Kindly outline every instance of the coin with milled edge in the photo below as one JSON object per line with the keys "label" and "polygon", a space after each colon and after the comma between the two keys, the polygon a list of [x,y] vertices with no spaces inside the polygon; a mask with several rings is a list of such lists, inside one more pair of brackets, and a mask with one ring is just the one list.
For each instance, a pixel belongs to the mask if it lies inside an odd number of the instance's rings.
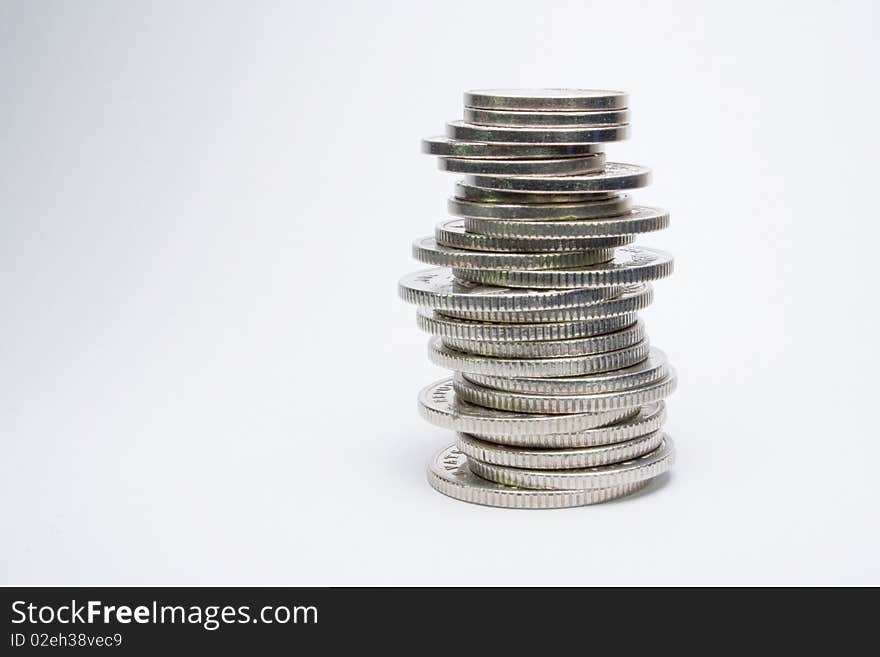
{"label": "coin with milled edge", "polygon": [[428,350],[429,359],[436,365],[459,372],[515,377],[574,376],[623,368],[633,365],[647,358],[649,347],[646,341],[610,352],[569,357],[547,358],[512,358],[490,357],[467,353],[445,346],[441,338],[434,337],[429,341]]}
{"label": "coin with milled edge", "polygon": [[511,392],[538,395],[591,395],[628,390],[656,383],[670,376],[670,367],[665,353],[655,347],[651,347],[648,358],[633,366],[612,371],[576,377],[513,378],[472,374],[463,375],[465,379],[479,386]]}
{"label": "coin with milled edge", "polygon": [[635,241],[632,236],[619,236],[579,238],[555,238],[551,239],[537,238],[513,238],[488,236],[465,232],[463,219],[453,219],[438,224],[435,229],[435,239],[438,245],[457,249],[498,252],[544,253],[583,250],[608,249],[627,245]]}
{"label": "coin with milled edge", "polygon": [[516,270],[508,269],[501,271],[467,270],[453,269],[453,274],[460,279],[487,285],[496,285],[516,288],[561,289],[589,288],[609,286],[619,286],[654,281],[670,275],[673,269],[673,260],[671,255],[661,250],[634,246],[626,246],[615,250],[613,260],[604,263],[572,269],[558,269],[539,271]]}
{"label": "coin with milled edge", "polygon": [[476,340],[465,340],[454,338],[443,338],[443,344],[453,349],[470,353],[494,357],[515,358],[552,358],[593,354],[613,351],[634,345],[645,338],[644,324],[640,320],[632,325],[615,332],[592,336],[562,340],[526,342],[495,342]]}
{"label": "coin with milled edge", "polygon": [[510,127],[598,127],[606,125],[620,125],[629,123],[629,111],[625,109],[583,112],[568,111],[564,112],[555,111],[547,112],[516,110],[491,110],[465,107],[464,112],[464,123],[487,126]]}
{"label": "coin with milled edge", "polygon": [[[637,206],[617,217],[561,221],[524,221],[520,219],[510,220],[464,216],[463,229],[469,234],[474,234],[515,239],[543,238],[548,239],[578,239],[603,236],[628,236],[665,229],[669,224],[669,215],[666,211],[651,207]],[[452,205],[450,201],[450,211],[454,214],[461,214],[452,210]]]}
{"label": "coin with milled edge", "polygon": [[413,245],[413,257],[424,263],[444,267],[452,267],[456,269],[477,269],[500,270],[512,269],[523,270],[572,267],[608,262],[613,258],[612,249],[596,249],[560,252],[541,252],[531,253],[470,251],[439,245],[434,237],[426,237],[415,241]]}
{"label": "coin with milled edge", "polygon": [[580,157],[573,157],[557,159],[491,159],[459,158],[438,158],[438,168],[445,171],[458,173],[507,176],[531,176],[578,175],[602,171],[604,167],[605,159],[604,152]]}
{"label": "coin with milled edge", "polygon": [[512,342],[530,342],[548,340],[564,340],[611,333],[636,323],[637,315],[632,313],[593,320],[584,320],[568,322],[556,322],[517,324],[473,321],[453,318],[420,307],[417,311],[417,325],[424,331],[437,336],[465,340]]}
{"label": "coin with milled edge", "polygon": [[545,127],[521,128],[509,128],[469,124],[462,121],[446,123],[446,134],[453,139],[488,142],[572,144],[587,143],[601,143],[625,140],[629,134],[629,125],[623,125],[592,127],[549,128]]}
{"label": "coin with milled edge", "polygon": [[600,466],[567,470],[544,470],[516,468],[491,464],[468,458],[468,467],[479,477],[507,485],[518,486],[533,489],[548,489],[557,490],[605,488],[638,483],[651,479],[664,473],[671,467],[674,457],[674,448],[672,439],[666,434],[658,448],[648,453],[633,459],[619,463]]}
{"label": "coin with milled edge", "polygon": [[460,180],[455,186],[455,197],[461,200],[480,203],[515,204],[527,205],[531,204],[572,203],[597,203],[601,201],[617,201],[623,196],[615,192],[550,193],[544,192],[523,192],[507,191],[476,187]]}
{"label": "coin with milled edge", "polygon": [[[579,288],[570,291],[615,290],[613,298],[567,307],[546,308],[529,310],[521,309],[512,310],[499,308],[442,308],[443,314],[454,318],[475,320],[486,322],[516,323],[564,322],[596,319],[632,313],[648,307],[653,300],[653,288],[648,284],[623,289],[619,288]],[[506,290],[512,292],[511,288],[500,288]]]}
{"label": "coin with milled edge", "polygon": [[445,136],[437,136],[422,140],[422,152],[442,157],[494,159],[551,159],[569,157],[579,157],[602,152],[603,145],[599,144],[538,144],[516,143],[492,143],[456,140]]}
{"label": "coin with milled edge", "polygon": [[646,416],[645,409],[595,414],[590,413],[561,415],[524,414],[501,411],[477,406],[456,398],[452,380],[447,378],[426,386],[419,392],[419,413],[430,423],[440,427],[484,437],[494,442],[551,447],[584,446],[626,440],[659,427],[665,416],[662,408],[650,410]]}
{"label": "coin with milled edge", "polygon": [[504,508],[527,509],[548,509],[584,506],[600,503],[625,496],[634,492],[645,486],[647,482],[641,482],[605,489],[573,490],[533,490],[511,487],[487,481],[473,474],[468,467],[466,456],[452,445],[437,453],[428,471],[428,482],[435,490],[451,498],[481,505]]}
{"label": "coin with milled edge", "polygon": [[486,89],[469,91],[464,94],[464,107],[507,110],[563,111],[620,109],[628,107],[628,97],[625,92],[612,90],[540,88],[533,89]]}
{"label": "coin with milled edge", "polygon": [[447,208],[451,215],[467,218],[485,218],[490,226],[497,221],[503,224],[514,222],[524,222],[528,223],[558,220],[554,223],[568,223],[564,220],[594,220],[626,214],[631,208],[631,200],[626,194],[608,199],[592,201],[558,203],[531,203],[525,204],[503,203],[481,203],[454,198],[447,199]]}
{"label": "coin with milled edge", "polygon": [[613,162],[607,162],[602,172],[590,174],[552,177],[532,176],[528,177],[476,175],[465,176],[466,183],[476,187],[505,191],[539,193],[576,193],[622,191],[648,186],[651,176],[650,169],[636,165]]}
{"label": "coin with milled edge", "polygon": [[659,430],[619,443],[580,448],[552,449],[513,447],[490,442],[465,433],[457,433],[456,443],[460,451],[470,458],[486,463],[518,468],[545,470],[571,469],[593,467],[626,461],[643,455],[656,449],[662,441],[664,435]]}

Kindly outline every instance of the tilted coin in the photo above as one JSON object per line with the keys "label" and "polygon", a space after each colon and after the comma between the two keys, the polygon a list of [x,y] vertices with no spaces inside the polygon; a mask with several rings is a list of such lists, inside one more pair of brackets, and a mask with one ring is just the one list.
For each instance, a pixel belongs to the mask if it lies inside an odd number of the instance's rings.
{"label": "tilted coin", "polygon": [[[477,285],[455,279],[450,270],[445,268],[432,268],[407,274],[399,281],[399,294],[404,301],[415,305],[437,309],[446,312],[473,312],[477,313],[539,311],[556,308],[580,307],[606,300],[618,294],[620,290],[615,288],[556,291],[511,289],[502,287]],[[578,310],[579,315],[586,311]]]}
{"label": "tilted coin", "polygon": [[493,110],[465,107],[463,119],[465,123],[488,126],[511,127],[595,127],[606,125],[619,125],[629,123],[629,111],[625,109],[607,110],[584,112],[567,111],[563,112],[556,111],[548,112],[517,110]]}
{"label": "tilted coin", "polygon": [[664,435],[658,430],[620,443],[588,447],[559,449],[549,449],[514,447],[490,442],[465,433],[457,433],[456,443],[459,450],[469,457],[486,463],[518,468],[545,470],[554,470],[593,467],[626,461],[643,455],[656,449],[662,441]]}
{"label": "tilted coin", "polygon": [[602,144],[563,144],[493,143],[457,140],[444,136],[436,136],[422,140],[422,152],[443,157],[465,158],[502,159],[551,159],[569,157],[578,157],[602,152]]}
{"label": "tilted coin", "polygon": [[640,320],[630,326],[614,332],[600,335],[560,340],[527,342],[495,342],[475,340],[465,340],[454,338],[443,338],[443,344],[453,349],[486,356],[509,358],[550,358],[586,355],[613,351],[634,345],[645,338],[644,323]]}
{"label": "tilted coin", "polygon": [[550,193],[506,191],[477,187],[459,180],[455,186],[455,196],[461,200],[482,203],[517,204],[522,204],[577,203],[597,203],[601,201],[613,201],[619,199],[621,195],[615,192]]}
{"label": "tilted coin", "polygon": [[542,143],[561,144],[600,143],[624,140],[629,136],[629,125],[622,125],[595,127],[550,128],[546,127],[515,128],[473,125],[459,120],[445,124],[447,135],[454,139],[473,141],[517,143]]}
{"label": "tilted coin", "polygon": [[504,224],[515,222],[538,222],[556,220],[561,220],[554,223],[568,223],[563,220],[596,219],[621,215],[629,211],[631,206],[631,198],[625,195],[617,195],[606,199],[575,202],[553,203],[500,203],[496,202],[484,203],[454,198],[447,199],[447,208],[451,215],[467,218],[484,218],[490,220],[489,226],[498,221]]}
{"label": "tilted coin", "polygon": [[456,395],[463,400],[481,406],[514,412],[554,414],[558,413],[601,412],[637,407],[664,399],[674,392],[676,385],[675,371],[670,367],[669,376],[659,381],[633,389],[587,395],[555,395],[533,394],[511,392],[480,386],[457,373],[453,380]]}
{"label": "tilted coin", "polygon": [[503,252],[487,252],[457,249],[437,244],[435,237],[426,237],[416,240],[413,244],[412,252],[415,259],[427,264],[458,269],[481,269],[494,270],[505,269],[529,270],[555,267],[559,268],[607,262],[613,258],[612,249],[593,249],[576,251],[525,253]]}
{"label": "tilted coin", "polygon": [[665,417],[664,408],[652,409],[645,416],[645,409],[595,414],[589,413],[561,415],[524,414],[494,410],[477,406],[456,398],[451,377],[429,384],[420,391],[418,399],[419,412],[426,421],[439,427],[467,433],[504,443],[550,447],[584,446],[625,440],[660,427]]}
{"label": "tilted coin", "polygon": [[465,107],[508,110],[566,111],[619,109],[628,107],[628,97],[625,92],[610,90],[576,89],[535,88],[537,89],[486,89],[469,91],[464,93],[464,103]]}
{"label": "tilted coin", "polygon": [[434,337],[429,341],[428,352],[429,358],[435,365],[459,372],[515,377],[574,376],[596,372],[602,372],[630,366],[644,360],[647,356],[649,347],[646,341],[610,352],[569,357],[549,358],[511,358],[491,357],[472,354],[453,349],[444,345],[441,338]]}
{"label": "tilted coin", "polygon": [[[463,229],[470,234],[512,238],[535,238],[558,239],[632,235],[660,230],[669,226],[669,213],[658,208],[637,206],[616,217],[561,221],[524,221],[520,219],[512,220],[466,216],[463,221]],[[451,200],[449,206],[452,214],[461,214],[454,211]]]}
{"label": "tilted coin", "polygon": [[466,232],[463,219],[453,219],[438,224],[435,229],[435,239],[438,245],[457,249],[498,252],[545,253],[584,250],[609,249],[630,244],[635,240],[632,236],[622,236],[550,239],[538,238],[515,238],[487,236]]}
{"label": "tilted coin", "polygon": [[438,158],[438,168],[445,171],[458,173],[509,176],[527,176],[532,175],[543,176],[566,175],[576,175],[602,171],[605,163],[605,157],[604,152],[580,157],[574,157],[555,159],[486,159],[464,158]]}
{"label": "tilted coin", "polygon": [[[621,288],[580,288],[570,291],[581,291],[616,290],[612,298],[572,306],[535,309],[518,309],[512,310],[500,308],[442,308],[443,314],[452,317],[486,322],[515,323],[566,322],[612,317],[635,312],[649,306],[653,300],[653,288],[648,284],[626,288],[618,293]],[[501,288],[507,290],[512,293],[511,288]]]}
{"label": "tilted coin", "polygon": [[665,353],[655,347],[651,347],[647,359],[635,365],[617,370],[576,377],[513,378],[472,374],[467,374],[463,377],[473,383],[483,387],[512,392],[539,395],[591,395],[628,390],[656,383],[670,376],[670,367]]}
{"label": "tilted coin", "polygon": [[479,477],[507,485],[518,486],[534,489],[546,489],[559,490],[605,488],[633,484],[651,479],[665,472],[671,467],[674,457],[673,440],[666,434],[658,449],[628,461],[608,465],[567,470],[544,470],[516,468],[491,464],[468,458],[468,467]]}
{"label": "tilted coin", "polygon": [[467,457],[453,445],[438,452],[428,470],[428,482],[435,490],[449,497],[459,500],[492,507],[524,509],[546,509],[584,506],[603,502],[630,494],[645,486],[647,482],[640,482],[607,489],[572,490],[530,490],[507,486],[487,481],[473,474],[467,464]]}
{"label": "tilted coin", "polygon": [[650,169],[637,165],[613,162],[606,162],[604,170],[598,173],[580,175],[549,177],[533,176],[527,177],[476,175],[468,175],[465,179],[467,184],[478,187],[503,191],[542,193],[570,193],[603,192],[628,190],[647,186],[650,182]]}
{"label": "tilted coin", "polygon": [[547,340],[564,340],[610,333],[634,324],[638,315],[631,313],[592,320],[580,320],[576,321],[515,324],[507,323],[483,322],[453,318],[435,311],[419,308],[417,312],[417,323],[420,329],[436,336],[466,340],[513,342],[529,342]]}
{"label": "tilted coin", "polygon": [[626,246],[615,250],[613,260],[600,264],[571,269],[557,269],[541,271],[517,270],[509,269],[501,271],[453,269],[453,274],[462,279],[477,283],[519,288],[556,289],[591,288],[596,287],[628,285],[658,280],[670,275],[673,269],[673,259],[671,255],[661,250],[634,246]]}

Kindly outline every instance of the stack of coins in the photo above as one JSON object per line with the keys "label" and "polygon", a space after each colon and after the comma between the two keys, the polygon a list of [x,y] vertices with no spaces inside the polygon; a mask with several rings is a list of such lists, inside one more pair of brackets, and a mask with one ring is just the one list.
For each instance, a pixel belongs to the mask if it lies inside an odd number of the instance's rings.
{"label": "stack of coins", "polygon": [[677,378],[664,353],[650,345],[638,312],[653,301],[652,282],[672,273],[672,257],[661,251],[631,245],[638,234],[663,229],[670,223],[667,211],[633,204],[627,191],[648,185],[650,173],[644,166],[607,162],[601,145],[629,136],[628,95],[615,91],[555,89],[507,90],[476,90],[465,94],[464,120],[447,123],[447,136],[425,139],[422,150],[439,157],[439,169],[464,174],[447,206],[452,218],[438,223],[434,235],[414,242],[413,257],[434,267],[401,278],[401,298],[418,306],[417,325],[431,335],[429,358],[455,374],[420,391],[420,412],[431,423],[457,431],[456,444],[438,452],[428,471],[431,486],[449,496],[474,503],[513,508],[554,508],[592,504],[631,494],[672,466],[673,442],[663,431],[666,398],[675,388]]}

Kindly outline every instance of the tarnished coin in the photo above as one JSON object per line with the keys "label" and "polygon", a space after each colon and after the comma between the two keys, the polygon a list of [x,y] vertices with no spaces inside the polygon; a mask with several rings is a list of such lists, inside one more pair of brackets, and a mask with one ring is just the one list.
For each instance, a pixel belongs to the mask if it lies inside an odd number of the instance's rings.
{"label": "tarnished coin", "polygon": [[481,309],[467,308],[454,308],[442,309],[445,315],[462,319],[468,319],[486,322],[517,323],[563,322],[598,319],[632,313],[648,307],[653,299],[653,288],[647,284],[626,289],[618,294],[619,288],[581,288],[570,291],[615,290],[615,295],[611,298],[591,303],[566,307],[509,310],[500,308],[491,309],[485,306]]}
{"label": "tarnished coin", "polygon": [[555,203],[501,203],[497,202],[483,203],[454,198],[447,199],[447,208],[451,215],[467,218],[484,218],[490,220],[487,225],[491,226],[497,221],[502,220],[502,224],[513,222],[540,222],[557,220],[553,223],[567,223],[567,220],[594,219],[622,215],[630,210],[631,198],[625,195],[618,195],[606,199],[575,202]]}
{"label": "tarnished coin", "polygon": [[631,164],[612,162],[606,162],[604,170],[599,173],[571,176],[545,177],[538,176],[522,177],[506,176],[470,175],[465,178],[466,183],[476,187],[516,192],[547,193],[579,193],[621,191],[645,187],[650,183],[651,172],[648,168]]}
{"label": "tarnished coin", "polygon": [[548,340],[566,340],[610,333],[624,328],[636,322],[637,315],[632,313],[593,320],[517,324],[473,321],[448,317],[438,312],[420,308],[417,312],[417,325],[424,331],[440,337],[457,339],[502,342],[528,342]]}
{"label": "tarnished coin", "polygon": [[463,377],[473,383],[483,387],[517,393],[537,395],[592,395],[629,390],[657,383],[670,377],[671,370],[665,353],[655,347],[651,347],[648,358],[633,366],[612,371],[576,377],[513,378],[472,374],[467,374]]}
{"label": "tarnished coin", "polygon": [[[658,208],[636,206],[629,211],[612,218],[574,219],[563,221],[524,221],[518,218],[513,220],[464,216],[463,228],[469,234],[511,238],[535,238],[558,239],[634,235],[663,229],[669,226],[669,213]],[[452,201],[448,204],[453,215],[461,213],[453,211]]]}
{"label": "tarnished coin", "polygon": [[575,376],[597,372],[602,372],[631,366],[647,358],[649,347],[646,341],[610,352],[569,357],[549,358],[513,358],[491,357],[467,353],[445,346],[441,338],[434,337],[429,341],[428,350],[429,359],[436,365],[458,372],[514,377]]}
{"label": "tarnished coin", "polygon": [[613,261],[574,269],[557,269],[541,271],[515,270],[511,269],[500,271],[453,269],[454,275],[464,280],[489,285],[497,285],[517,288],[560,289],[588,288],[610,286],[619,286],[658,280],[670,275],[673,269],[673,259],[671,255],[661,250],[634,246],[628,246],[615,249]]}
{"label": "tarnished coin", "polygon": [[523,143],[577,144],[584,143],[600,143],[624,140],[629,136],[629,125],[621,125],[594,127],[550,128],[546,127],[516,128],[474,125],[459,120],[445,124],[447,135],[452,138],[469,141]]}
{"label": "tarnished coin", "polygon": [[455,196],[461,200],[482,203],[517,204],[584,203],[591,203],[603,201],[611,201],[621,198],[617,192],[548,193],[507,191],[476,187],[460,180],[455,186]]}
{"label": "tarnished coin", "polygon": [[435,229],[435,239],[438,245],[458,249],[497,252],[541,253],[604,249],[609,249],[630,244],[635,240],[632,236],[621,236],[577,238],[515,238],[487,236],[466,232],[463,219],[453,219],[438,224]]}
{"label": "tarnished coin", "polygon": [[572,490],[530,490],[507,486],[491,482],[474,475],[468,467],[466,456],[453,445],[438,452],[428,470],[428,480],[430,485],[440,493],[458,500],[493,507],[524,509],[548,509],[584,506],[603,502],[630,494],[645,486],[647,482],[640,482],[607,489]]}
{"label": "tarnished coin", "polygon": [[456,437],[456,445],[466,456],[486,463],[511,467],[542,470],[553,470],[595,467],[634,459],[656,449],[662,441],[664,435],[659,430],[619,443],[589,447],[558,449],[544,449],[506,446],[486,441],[466,433],[458,433]]}
{"label": "tarnished coin", "polygon": [[437,244],[435,237],[425,237],[413,242],[412,254],[415,259],[427,264],[458,269],[473,269],[504,270],[509,269],[524,270],[573,267],[609,262],[614,256],[613,249],[595,249],[575,251],[522,253],[506,252],[485,252],[451,248]]}
{"label": "tarnished coin", "polygon": [[555,111],[547,112],[516,110],[491,110],[465,107],[464,112],[464,122],[477,125],[507,127],[597,127],[605,125],[620,125],[629,123],[629,111],[624,109],[583,112],[568,111],[564,112]]}
{"label": "tarnished coin", "polygon": [[463,400],[482,406],[506,411],[527,413],[566,414],[584,412],[602,412],[637,407],[663,400],[674,392],[676,385],[675,371],[671,367],[669,375],[659,381],[633,389],[587,395],[551,395],[519,393],[478,386],[457,372],[453,380],[456,395]]}
{"label": "tarnished coin", "polygon": [[[404,301],[423,307],[438,309],[446,313],[459,312],[480,314],[498,312],[545,311],[549,309],[574,307],[579,309],[571,319],[578,319],[586,312],[582,309],[590,304],[601,302],[618,294],[620,290],[616,288],[572,290],[526,290],[474,284],[455,279],[448,268],[432,268],[411,273],[401,278],[399,284],[399,294]],[[634,310],[624,310],[613,314],[620,314]],[[594,317],[612,316],[610,314],[601,314]],[[524,319],[523,321],[543,321],[541,320]]]}
{"label": "tarnished coin", "polygon": [[532,176],[578,175],[602,171],[605,163],[605,157],[604,152],[580,157],[574,157],[555,159],[487,159],[463,158],[438,158],[438,168],[445,171],[460,173],[505,176]]}
{"label": "tarnished coin", "polygon": [[464,94],[464,107],[507,110],[566,111],[619,109],[628,107],[628,97],[626,92],[611,90],[577,89],[538,88],[534,89],[486,89],[469,91]]}
{"label": "tarnished coin", "polygon": [[672,439],[665,434],[663,440],[658,448],[648,453],[628,461],[608,465],[567,470],[545,470],[514,468],[482,462],[474,459],[468,459],[468,466],[477,476],[506,485],[517,486],[533,489],[548,489],[557,490],[605,488],[639,483],[653,478],[665,472],[671,467],[674,457],[674,448]]}
{"label": "tarnished coin", "polygon": [[453,349],[470,353],[501,358],[553,358],[594,354],[613,351],[634,345],[645,338],[644,323],[640,320],[630,326],[614,332],[600,335],[562,340],[526,342],[495,342],[475,340],[465,340],[454,338],[443,338],[443,344]]}
{"label": "tarnished coin", "polygon": [[420,391],[418,408],[422,417],[432,424],[444,428],[471,434],[507,444],[552,447],[585,446],[625,440],[659,428],[666,416],[662,407],[649,410],[646,415],[645,409],[595,414],[589,413],[562,415],[522,414],[495,410],[470,404],[455,397],[452,379],[447,378],[428,385]]}
{"label": "tarnished coin", "polygon": [[602,152],[602,144],[564,144],[492,143],[456,140],[445,136],[436,136],[422,140],[422,152],[442,157],[463,158],[506,159],[552,159],[568,157],[578,157]]}

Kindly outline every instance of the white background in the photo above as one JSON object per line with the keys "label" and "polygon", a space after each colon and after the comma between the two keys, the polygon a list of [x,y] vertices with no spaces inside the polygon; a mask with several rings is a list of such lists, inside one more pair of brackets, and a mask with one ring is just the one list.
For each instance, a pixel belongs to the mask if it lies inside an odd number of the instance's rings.
{"label": "white background", "polygon": [[[880,584],[877,302],[878,74],[877,5],[871,2],[505,2],[426,3],[5,2],[0,5],[0,295],[0,435],[0,584]],[[419,141],[460,116],[462,90],[498,86],[572,86],[625,89],[631,94],[632,139],[609,147],[609,159],[651,165],[655,182],[635,198],[670,209],[673,227],[641,241],[676,254],[676,275],[656,286],[655,304],[644,314],[652,342],[667,352],[681,375],[667,423],[680,451],[674,474],[638,497],[595,507],[545,512],[508,511],[463,504],[433,492],[425,481],[426,464],[453,436],[420,420],[414,407],[417,390],[446,373],[429,364],[413,310],[395,296],[398,277],[422,266],[410,259],[410,243],[441,220],[455,178],[419,152]]]}

